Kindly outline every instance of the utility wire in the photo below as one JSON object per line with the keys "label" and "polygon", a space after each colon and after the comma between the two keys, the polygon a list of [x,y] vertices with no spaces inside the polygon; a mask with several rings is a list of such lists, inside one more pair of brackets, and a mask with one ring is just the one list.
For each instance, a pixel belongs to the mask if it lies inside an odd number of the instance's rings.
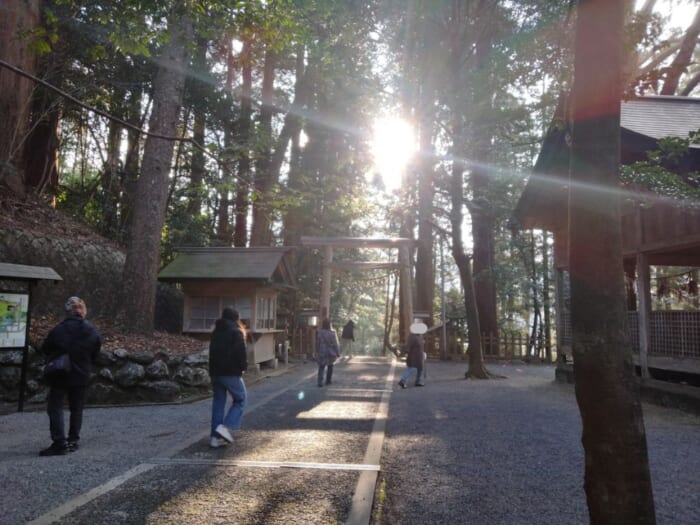
{"label": "utility wire", "polygon": [[[79,106],[101,116],[118,123],[125,127],[151,137],[163,140],[188,143],[208,156],[219,165],[225,164],[222,160],[193,139],[188,137],[178,137],[159,134],[147,131],[140,127],[83,102],[75,97],[50,83],[27,72],[0,59],[0,66],[41,85],[55,92]],[[253,187],[252,183],[235,174],[232,174],[234,178],[247,185]]]}

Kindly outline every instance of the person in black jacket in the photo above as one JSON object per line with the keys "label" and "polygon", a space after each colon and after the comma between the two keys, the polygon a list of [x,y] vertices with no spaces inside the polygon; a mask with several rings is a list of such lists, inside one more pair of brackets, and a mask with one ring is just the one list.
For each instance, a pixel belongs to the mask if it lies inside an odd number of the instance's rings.
{"label": "person in black jacket", "polygon": [[[57,371],[46,377],[50,387],[47,401],[47,411],[50,423],[51,446],[39,452],[41,456],[61,455],[78,450],[86,391],[93,365],[101,350],[101,337],[98,331],[86,320],[87,310],[85,302],[77,297],[70,297],[64,305],[68,316],[50,331],[41,348],[42,353],[46,355],[48,362],[64,354],[68,354],[70,362],[70,369],[66,371]],[[67,440],[64,428],[63,403],[67,395],[70,411],[70,424]]]}
{"label": "person in black jacket", "polygon": [[[245,385],[242,375],[247,368],[246,336],[244,325],[240,322],[238,311],[228,307],[223,309],[221,318],[217,320],[211,338],[209,348],[209,369],[213,393],[210,447],[216,448],[234,442],[230,431],[240,429],[247,396]],[[227,392],[232,398],[232,404],[224,418],[224,412],[227,399]]]}
{"label": "person in black jacket", "polygon": [[354,329],[355,325],[352,320],[348,320],[348,322],[344,326],[342,330],[341,338],[342,344],[342,351],[346,356],[351,357],[352,355],[352,347],[355,340],[354,335]]}

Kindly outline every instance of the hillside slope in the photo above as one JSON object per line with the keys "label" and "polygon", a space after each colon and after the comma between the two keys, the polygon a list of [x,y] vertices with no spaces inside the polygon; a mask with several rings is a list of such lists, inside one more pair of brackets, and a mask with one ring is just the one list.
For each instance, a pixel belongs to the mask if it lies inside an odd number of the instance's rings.
{"label": "hillside slope", "polygon": [[[36,197],[19,198],[0,190],[0,228],[25,230],[49,236],[89,241],[94,244],[120,248],[117,244],[101,236],[90,227],[67,216]],[[103,335],[104,349],[109,351],[118,348],[124,348],[130,351],[161,351],[165,349],[174,354],[187,354],[201,351],[202,343],[192,338],[163,332],[156,332],[148,336],[127,331],[116,326],[108,319],[91,319]],[[44,338],[50,329],[60,321],[60,314],[35,317],[31,319],[30,330],[30,340],[36,343]],[[2,261],[11,263],[14,261]]]}

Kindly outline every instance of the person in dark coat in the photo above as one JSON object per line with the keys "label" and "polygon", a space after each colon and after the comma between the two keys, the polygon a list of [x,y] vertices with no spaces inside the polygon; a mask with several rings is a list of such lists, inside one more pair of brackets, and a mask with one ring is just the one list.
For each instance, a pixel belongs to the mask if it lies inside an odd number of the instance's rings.
{"label": "person in dark coat", "polygon": [[330,385],[332,381],[333,369],[334,363],[340,354],[340,350],[336,331],[332,329],[330,319],[324,319],[322,323],[322,328],[317,335],[317,352],[318,374],[317,385],[322,388],[324,381],[324,373],[327,368],[325,380],[325,385]]}
{"label": "person in dark coat", "polygon": [[423,334],[427,332],[427,326],[423,323],[413,323],[410,328],[411,333],[406,344],[407,354],[406,362],[408,367],[399,382],[400,388],[406,388],[407,382],[410,377],[413,373],[417,373],[415,386],[425,386],[424,375],[425,358]]}
{"label": "person in dark coat", "polygon": [[[240,320],[238,312],[231,308],[224,308],[220,319],[216,321],[209,345],[209,369],[213,393],[210,447],[217,448],[233,442],[231,431],[240,429],[247,398],[247,393],[244,381],[242,377],[247,368],[246,334],[245,327]],[[228,393],[232,398],[232,404],[224,418],[224,414]]]}
{"label": "person in dark coat", "polygon": [[[85,302],[78,297],[69,297],[65,304],[67,317],[50,331],[41,348],[41,352],[47,356],[47,362],[68,353],[71,368],[67,371],[56,371],[46,377],[49,387],[47,406],[52,444],[40,452],[41,456],[61,455],[78,450],[87,385],[89,383],[92,367],[101,350],[101,336],[91,323],[86,320],[87,310]],[[70,410],[70,424],[67,439],[65,434],[64,425],[63,403],[67,396]]]}
{"label": "person in dark coat", "polygon": [[347,356],[352,356],[352,347],[355,340],[354,335],[354,329],[355,325],[352,320],[348,320],[348,322],[344,326],[342,330],[341,338],[342,344],[342,349],[343,353]]}

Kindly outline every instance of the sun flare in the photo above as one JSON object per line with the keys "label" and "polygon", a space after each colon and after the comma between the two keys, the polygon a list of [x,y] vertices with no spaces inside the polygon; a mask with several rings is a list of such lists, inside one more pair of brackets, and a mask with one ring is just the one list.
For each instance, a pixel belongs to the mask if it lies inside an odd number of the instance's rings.
{"label": "sun flare", "polygon": [[384,117],[376,120],[373,129],[372,151],[374,159],[375,171],[381,175],[387,190],[393,190],[401,186],[404,169],[416,151],[416,145],[413,127],[405,120],[395,117]]}

